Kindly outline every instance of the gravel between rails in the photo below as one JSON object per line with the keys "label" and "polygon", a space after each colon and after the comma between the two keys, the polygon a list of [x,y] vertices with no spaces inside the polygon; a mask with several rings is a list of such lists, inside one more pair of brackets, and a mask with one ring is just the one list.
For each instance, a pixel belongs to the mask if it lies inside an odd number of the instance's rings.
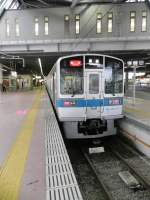
{"label": "gravel between rails", "polygon": [[[135,191],[131,189],[130,190],[126,184],[122,181],[118,174],[119,172],[128,170],[128,167],[110,151],[106,144],[105,148],[105,152],[104,153],[88,155],[96,170],[100,180],[101,178],[113,197],[113,199],[118,200],[150,200],[150,191],[146,189],[147,190],[139,190]],[[84,157],[82,156],[78,146],[74,145],[75,146],[71,145],[71,151],[69,150],[70,157],[80,188],[83,195],[83,198],[87,200],[101,200],[105,199],[104,195],[102,195],[103,191],[99,189],[99,184],[97,184],[95,179],[92,173],[90,168],[85,161]],[[137,158],[135,158],[135,156],[131,155],[131,152],[124,150],[125,151],[122,150],[122,154],[132,162],[134,163]],[[144,172],[142,173],[146,174],[148,172],[150,177],[149,169],[150,170],[148,165],[148,170],[146,167],[146,173]],[[120,147],[121,149],[119,150],[124,149],[125,148]],[[141,166],[145,165],[146,163],[143,164],[143,165],[139,165]],[[83,147],[86,148],[87,150],[87,147]]]}
{"label": "gravel between rails", "polygon": [[78,145],[72,145],[67,147],[68,151],[72,164],[77,180],[84,200],[105,200],[107,199],[102,188],[100,186],[98,181],[93,173],[93,172],[91,168],[84,157]]}
{"label": "gravel between rails", "polygon": [[[119,140],[114,140],[112,144],[111,142],[112,147],[118,151],[120,155],[124,158],[126,162],[134,168],[140,175],[146,179],[146,182],[149,183],[149,190],[150,188],[150,163],[147,158],[143,155],[139,153],[134,149],[127,144],[123,142]],[[149,198],[150,200],[150,197]]]}
{"label": "gravel between rails", "polygon": [[143,191],[136,191],[136,192],[128,188],[120,178],[118,175],[119,172],[128,170],[128,168],[119,160],[110,152],[106,152],[100,155],[92,155],[90,156],[94,164],[94,165],[98,172],[100,176],[101,177],[102,177],[105,183],[111,192],[115,200],[150,200],[150,192],[145,190]]}

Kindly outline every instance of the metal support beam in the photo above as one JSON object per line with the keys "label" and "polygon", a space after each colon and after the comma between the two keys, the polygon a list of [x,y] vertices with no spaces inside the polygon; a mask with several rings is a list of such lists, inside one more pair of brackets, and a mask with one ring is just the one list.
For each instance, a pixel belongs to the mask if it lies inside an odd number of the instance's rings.
{"label": "metal support beam", "polygon": [[20,5],[19,7],[25,9],[23,8],[27,8],[27,7],[24,1],[22,0],[18,0],[18,1]]}
{"label": "metal support beam", "polygon": [[150,9],[150,1],[149,0],[145,0],[145,2],[149,9]]}
{"label": "metal support beam", "polygon": [[25,2],[25,4],[28,8],[28,6],[31,7],[36,8],[40,8],[40,5],[36,4],[38,5],[31,3],[29,3]]}
{"label": "metal support beam", "polygon": [[77,5],[76,4],[80,2],[80,0],[73,0],[71,6],[71,8],[73,8]]}
{"label": "metal support beam", "polygon": [[47,6],[51,5],[47,3],[43,0],[37,0],[37,1],[46,6]]}

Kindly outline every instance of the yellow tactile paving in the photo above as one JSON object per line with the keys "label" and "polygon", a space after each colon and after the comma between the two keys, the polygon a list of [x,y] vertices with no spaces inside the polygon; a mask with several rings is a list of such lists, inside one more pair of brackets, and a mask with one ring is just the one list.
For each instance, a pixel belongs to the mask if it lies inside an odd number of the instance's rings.
{"label": "yellow tactile paving", "polygon": [[1,169],[0,170],[0,200],[17,200],[19,192],[21,180],[22,177],[24,172],[24,169],[28,153],[33,131],[34,125],[34,124],[40,103],[42,93],[41,91],[37,91],[35,97],[35,101],[34,99],[33,105],[30,110],[17,137],[16,140],[13,145],[7,158],[4,162]]}

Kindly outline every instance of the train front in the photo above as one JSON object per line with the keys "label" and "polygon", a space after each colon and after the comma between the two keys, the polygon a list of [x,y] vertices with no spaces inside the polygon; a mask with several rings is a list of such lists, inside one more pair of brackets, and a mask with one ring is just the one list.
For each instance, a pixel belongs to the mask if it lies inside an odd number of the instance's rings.
{"label": "train front", "polygon": [[123,62],[119,59],[112,57],[103,55],[91,54],[86,54],[84,55],[77,55],[65,57],[60,59],[58,67],[58,81],[59,89],[58,91],[59,97],[56,102],[57,110],[60,121],[63,122],[64,131],[67,138],[95,138],[107,136],[112,135],[116,133],[116,129],[114,126],[114,120],[122,117],[123,91]]}

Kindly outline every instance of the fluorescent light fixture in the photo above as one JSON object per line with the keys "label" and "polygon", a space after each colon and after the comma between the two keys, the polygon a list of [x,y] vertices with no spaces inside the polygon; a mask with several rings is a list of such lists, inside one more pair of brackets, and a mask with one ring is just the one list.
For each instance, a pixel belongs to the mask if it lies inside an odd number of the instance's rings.
{"label": "fluorescent light fixture", "polygon": [[40,69],[42,76],[44,76],[42,67],[41,60],[42,59],[38,58],[38,62],[39,62]]}
{"label": "fluorescent light fixture", "polygon": [[0,68],[1,71],[8,71],[2,68]]}
{"label": "fluorescent light fixture", "polygon": [[11,71],[11,74],[13,77],[17,77],[17,72],[15,71]]}
{"label": "fluorescent light fixture", "polygon": [[41,76],[36,76],[36,79],[41,79]]}

